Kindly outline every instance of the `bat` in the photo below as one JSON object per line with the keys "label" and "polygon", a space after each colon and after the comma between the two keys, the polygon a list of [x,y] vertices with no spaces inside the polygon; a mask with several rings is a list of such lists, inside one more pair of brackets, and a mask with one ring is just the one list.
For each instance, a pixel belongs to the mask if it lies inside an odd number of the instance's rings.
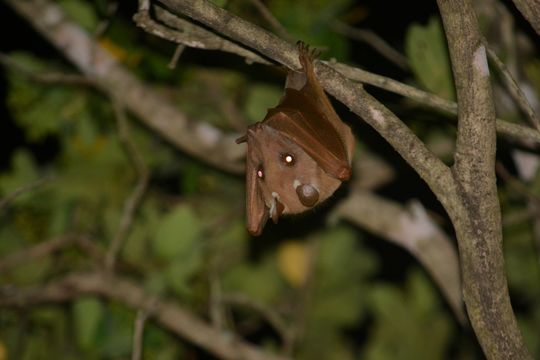
{"label": "bat", "polygon": [[252,235],[260,235],[269,217],[276,223],[281,215],[298,214],[308,210],[323,202],[332,195],[342,182],[349,179],[351,175],[351,163],[354,146],[354,138],[350,128],[339,118],[315,75],[313,62],[318,55],[317,50],[310,50],[308,46],[302,42],[298,42],[299,59],[302,66],[299,71],[288,70],[284,95],[276,107],[269,109],[263,121],[249,126],[245,135],[235,141],[239,144],[247,141],[246,172],[246,207],[247,229]]}

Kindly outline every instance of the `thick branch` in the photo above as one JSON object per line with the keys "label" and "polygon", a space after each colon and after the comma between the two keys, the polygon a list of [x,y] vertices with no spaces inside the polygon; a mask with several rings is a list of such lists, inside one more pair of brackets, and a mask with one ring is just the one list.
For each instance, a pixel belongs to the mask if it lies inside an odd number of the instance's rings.
{"label": "thick branch", "polygon": [[540,37],[540,2],[537,0],[513,0],[515,5],[531,25]]}
{"label": "thick branch", "polygon": [[[341,74],[327,65],[317,61],[315,68],[320,81],[326,90],[377,130],[423,178],[442,201],[450,204],[452,200],[451,192],[455,190],[452,177],[449,168],[427,149],[423,143],[389,110],[365,91],[362,87],[347,79]],[[213,29],[217,32],[229,38],[233,39],[290,68],[296,69],[300,67],[297,53],[295,47],[258,27],[218,7],[206,0],[158,0],[169,9],[176,13],[183,14]]]}
{"label": "thick branch", "polygon": [[367,191],[357,189],[349,197],[338,205],[335,212],[337,216],[342,217],[407,250],[418,260],[431,275],[450,305],[460,323],[465,325],[466,319],[463,307],[459,269],[459,263],[457,253],[448,237],[429,216],[423,206],[418,203],[412,203],[408,209],[398,204]]}
{"label": "thick branch", "polygon": [[[374,86],[403,96],[419,103],[450,114],[457,115],[458,111],[456,102],[444,99],[434,94],[419,89],[392,79],[341,63],[329,62],[328,64],[350,79]],[[540,145],[540,131],[531,131],[530,127],[524,126],[499,119],[496,119],[496,126],[497,132],[509,138],[518,141],[531,141]]]}
{"label": "thick branch", "polygon": [[504,269],[504,260],[502,252],[502,236],[500,206],[498,200],[495,173],[495,113],[485,49],[474,12],[469,0],[438,0],[448,44],[456,86],[459,113],[454,172],[459,188],[460,206],[447,210],[455,226],[460,252],[464,299],[471,322],[486,356],[490,359],[528,359],[530,356],[524,344],[511,307]]}
{"label": "thick branch", "polygon": [[162,326],[178,335],[223,359],[266,360],[279,360],[284,358],[263,352],[254,346],[234,337],[232,333],[226,333],[212,327],[175,303],[165,300],[160,300],[147,293],[140,287],[131,281],[123,278],[96,273],[77,273],[53,282],[41,287],[33,287],[16,289],[12,287],[0,290],[0,306],[29,306],[37,304],[68,301],[84,295],[92,294],[104,297],[110,300],[118,301],[132,308],[145,312]]}
{"label": "thick branch", "polygon": [[172,105],[129,72],[109,53],[99,45],[97,41],[76,24],[68,20],[60,8],[53,2],[33,0],[26,1],[4,0],[20,14],[54,45],[90,79],[96,83],[98,87],[122,101],[125,106],[147,125],[180,149],[219,168],[238,173],[243,167],[241,159],[243,150],[234,143],[235,136],[223,134],[220,130],[206,123],[192,121]]}
{"label": "thick branch", "polygon": [[[247,62],[255,62],[265,64],[271,63],[254,52],[231,41],[217,34],[209,31],[176,16],[156,5],[155,10],[157,19],[165,24],[170,28],[164,28],[149,17],[147,10],[141,9],[134,18],[138,25],[154,35],[165,39],[192,47],[210,50],[219,50],[236,54],[245,58]],[[332,61],[326,63],[337,70],[350,79],[375,86],[411,99],[420,103],[457,116],[457,104],[416,88],[399,82],[395,80],[338,62]],[[540,132],[530,131],[530,128],[499,119],[497,119],[497,131],[508,138],[520,141],[531,141],[540,145]]]}

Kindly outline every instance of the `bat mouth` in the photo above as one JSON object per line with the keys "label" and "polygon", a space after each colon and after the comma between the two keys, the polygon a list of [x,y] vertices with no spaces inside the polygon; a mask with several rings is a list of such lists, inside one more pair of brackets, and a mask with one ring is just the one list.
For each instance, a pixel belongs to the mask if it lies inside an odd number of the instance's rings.
{"label": "bat mouth", "polygon": [[273,222],[277,224],[280,217],[285,209],[285,207],[279,200],[279,196],[276,192],[272,192],[272,200],[271,205],[269,210],[269,214],[272,219]]}

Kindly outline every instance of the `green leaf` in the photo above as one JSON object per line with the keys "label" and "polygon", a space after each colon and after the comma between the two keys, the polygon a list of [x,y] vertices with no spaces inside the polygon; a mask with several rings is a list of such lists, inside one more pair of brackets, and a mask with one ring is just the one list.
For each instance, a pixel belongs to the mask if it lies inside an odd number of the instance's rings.
{"label": "green leaf", "polygon": [[68,16],[79,25],[91,32],[95,30],[99,20],[96,12],[91,3],[81,0],[59,0],[58,2],[61,7]]}
{"label": "green leaf", "polygon": [[83,349],[87,350],[95,346],[98,329],[103,318],[103,308],[101,304],[97,299],[90,297],[82,297],[75,301],[73,305],[73,313],[77,343]]}
{"label": "green leaf", "polygon": [[20,285],[29,284],[33,284],[37,282],[41,281],[47,277],[51,268],[53,264],[51,258],[44,257],[44,258],[37,259],[30,262],[24,263],[11,270],[12,281]]}
{"label": "green leaf", "polygon": [[261,121],[265,116],[268,109],[274,107],[278,104],[280,97],[282,96],[283,90],[278,87],[273,85],[262,84],[258,83],[251,86],[248,92],[245,104],[245,113],[251,123]]}
{"label": "green leaf", "polygon": [[101,358],[120,359],[129,358],[132,351],[133,337],[133,328],[136,312],[123,304],[115,303],[108,303],[103,309],[103,313],[102,317],[107,320],[98,328],[98,333],[96,337],[95,347]]}
{"label": "green leaf", "polygon": [[191,277],[199,271],[203,264],[202,252],[200,251],[201,247],[194,247],[190,253],[184,254],[179,254],[176,258],[172,260],[166,271],[167,282],[170,288],[172,288],[179,296],[185,296],[189,294],[190,290],[189,281]]}
{"label": "green leaf", "polygon": [[[4,196],[12,193],[21,187],[29,185],[33,182],[38,179],[38,171],[33,157],[30,152],[25,149],[18,149],[13,155],[11,161],[11,168],[9,172],[0,175],[0,193]],[[29,198],[23,194],[16,199],[20,200]]]}
{"label": "green leaf", "polygon": [[295,39],[301,39],[310,45],[315,47],[324,48],[323,58],[334,57],[344,61],[348,55],[348,40],[343,36],[337,33],[330,28],[329,24],[346,11],[353,2],[352,0],[337,0],[333,1],[321,0],[298,0],[294,1],[284,0],[272,0],[267,3],[270,10],[291,35]]}
{"label": "green leaf", "polygon": [[442,27],[438,19],[432,16],[426,26],[415,24],[410,26],[406,35],[405,44],[405,48],[406,54],[409,59],[412,70],[418,82],[428,90],[446,99],[451,100],[455,99],[455,94],[450,64],[445,40]]}
{"label": "green leaf", "polygon": [[345,329],[358,324],[367,310],[366,295],[368,291],[367,280],[376,269],[377,264],[373,255],[359,244],[356,233],[346,226],[340,226],[316,235],[319,247],[310,306],[307,310],[305,337],[300,348],[300,359],[322,358],[327,359],[354,359],[352,348],[345,335]]}
{"label": "green leaf", "polygon": [[420,359],[439,359],[444,358],[449,344],[451,332],[451,324],[448,314],[442,311],[437,294],[431,283],[423,273],[416,271],[410,274],[407,280],[407,287],[404,291],[392,285],[377,285],[369,294],[371,306],[373,311],[375,324],[365,349],[365,359],[372,360],[395,359],[399,360]]}
{"label": "green leaf", "polygon": [[[23,128],[30,141],[38,141],[49,135],[54,135],[59,133],[67,127],[74,118],[84,111],[85,102],[84,97],[85,91],[76,90],[71,87],[60,85],[51,86],[38,83],[20,75],[18,71],[9,71],[8,78],[10,87],[8,93],[7,104],[17,124]],[[39,74],[48,71],[57,72],[59,67],[36,58],[26,53],[12,53],[9,57],[27,71],[35,74]]]}
{"label": "green leaf", "polygon": [[341,326],[354,324],[365,311],[365,298],[364,294],[365,288],[361,279],[365,279],[375,271],[377,266],[375,258],[368,251],[361,251],[355,233],[346,227],[339,227],[330,230],[320,235],[320,254],[317,265],[317,273],[318,281],[316,289],[316,300],[313,304],[313,319],[317,321],[323,321],[326,326]]}
{"label": "green leaf", "polygon": [[222,280],[222,284],[225,291],[238,292],[246,295],[261,302],[269,304],[276,300],[285,288],[285,284],[280,275],[274,257],[268,256],[257,263],[252,263],[246,262],[242,263],[225,273]]}
{"label": "green leaf", "polygon": [[196,242],[200,237],[202,229],[202,224],[191,208],[191,207],[185,204],[180,204],[161,219],[157,226],[156,232],[152,243],[155,254],[162,259],[169,261],[183,255],[190,254],[193,248],[197,246]]}

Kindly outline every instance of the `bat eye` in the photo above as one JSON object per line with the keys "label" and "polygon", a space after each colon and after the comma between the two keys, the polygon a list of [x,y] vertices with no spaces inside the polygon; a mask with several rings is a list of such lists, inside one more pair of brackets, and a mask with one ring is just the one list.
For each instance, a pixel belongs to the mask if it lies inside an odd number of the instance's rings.
{"label": "bat eye", "polygon": [[259,167],[256,172],[257,177],[261,179],[264,179],[264,172],[262,168],[263,167]]}
{"label": "bat eye", "polygon": [[285,153],[281,155],[281,159],[285,165],[290,166],[294,165],[295,163],[295,158],[292,154],[286,153]]}

